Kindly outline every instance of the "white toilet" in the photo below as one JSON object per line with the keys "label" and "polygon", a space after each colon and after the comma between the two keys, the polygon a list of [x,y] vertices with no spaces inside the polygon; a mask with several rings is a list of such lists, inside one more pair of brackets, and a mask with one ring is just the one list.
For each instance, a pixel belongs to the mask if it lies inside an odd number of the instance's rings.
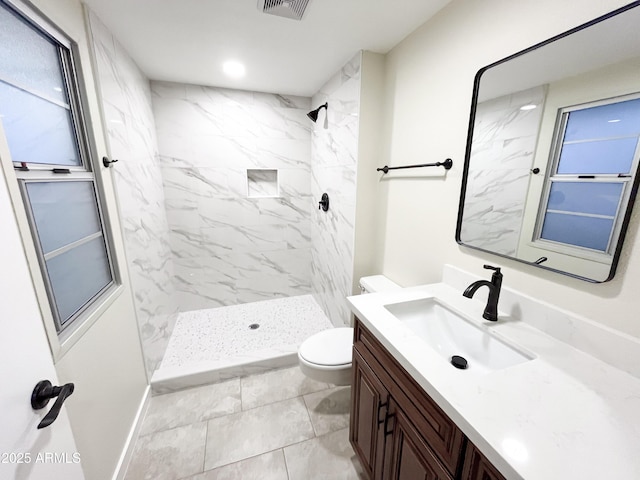
{"label": "white toilet", "polygon": [[[338,385],[349,385],[351,381],[352,353],[353,341],[353,327],[342,327],[325,330],[312,335],[301,344],[298,350],[299,365],[302,372],[308,377],[318,381]],[[382,275],[376,275],[361,278],[359,283],[363,294],[384,291],[395,290],[401,287]]]}

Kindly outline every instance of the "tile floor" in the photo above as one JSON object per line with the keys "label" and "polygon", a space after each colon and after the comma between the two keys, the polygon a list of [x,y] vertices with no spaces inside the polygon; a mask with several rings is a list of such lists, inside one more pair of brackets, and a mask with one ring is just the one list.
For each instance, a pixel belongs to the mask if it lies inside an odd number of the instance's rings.
{"label": "tile floor", "polygon": [[152,398],[126,476],[126,480],[182,480],[353,480],[365,478],[348,440],[348,434],[350,387],[336,387],[307,379],[296,367],[259,374],[158,396]]}

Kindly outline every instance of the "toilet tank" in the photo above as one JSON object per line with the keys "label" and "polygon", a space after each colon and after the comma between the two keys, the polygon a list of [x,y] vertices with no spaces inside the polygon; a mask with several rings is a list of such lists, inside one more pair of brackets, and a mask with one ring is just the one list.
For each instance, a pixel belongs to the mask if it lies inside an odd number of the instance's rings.
{"label": "toilet tank", "polygon": [[360,278],[359,283],[361,289],[361,293],[372,293],[386,291],[397,290],[401,288],[400,286],[383,275],[374,275]]}

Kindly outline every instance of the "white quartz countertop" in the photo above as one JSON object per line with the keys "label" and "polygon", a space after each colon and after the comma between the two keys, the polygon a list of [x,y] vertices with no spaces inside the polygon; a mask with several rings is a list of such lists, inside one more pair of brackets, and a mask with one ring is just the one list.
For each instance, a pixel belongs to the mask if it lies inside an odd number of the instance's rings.
{"label": "white quartz countertop", "polygon": [[[640,479],[640,380],[538,330],[527,324],[500,313],[498,322],[489,322],[482,319],[485,302],[463,298],[460,291],[442,283],[349,297],[349,302],[354,313],[507,479],[539,480],[608,479],[633,480]],[[434,297],[452,306],[469,319],[485,326],[498,337],[536,357],[532,360],[500,370],[484,374],[472,374],[470,370],[458,370],[421,340],[389,312],[383,305]]]}

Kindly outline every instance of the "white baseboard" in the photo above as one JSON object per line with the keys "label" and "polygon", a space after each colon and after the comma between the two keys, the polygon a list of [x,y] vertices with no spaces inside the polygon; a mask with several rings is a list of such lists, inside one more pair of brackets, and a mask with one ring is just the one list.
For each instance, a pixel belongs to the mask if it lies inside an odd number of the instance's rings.
{"label": "white baseboard", "polygon": [[147,385],[129,434],[125,443],[123,450],[112,478],[112,480],[124,480],[125,475],[131,459],[136,442],[138,438],[141,426],[148,408],[151,395],[151,389],[150,385]]}

